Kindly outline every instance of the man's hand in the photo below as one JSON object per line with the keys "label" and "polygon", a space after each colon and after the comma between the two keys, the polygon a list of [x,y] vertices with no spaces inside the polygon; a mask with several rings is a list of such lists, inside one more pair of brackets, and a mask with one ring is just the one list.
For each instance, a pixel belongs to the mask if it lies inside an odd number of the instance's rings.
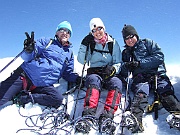
{"label": "man's hand", "polygon": [[132,71],[138,67],[139,67],[140,63],[139,61],[132,61],[130,62],[125,62],[125,64],[126,68],[127,68],[131,71]]}
{"label": "man's hand", "polygon": [[24,40],[24,50],[29,53],[31,53],[34,49],[34,43],[35,45],[34,36],[34,32],[31,32],[31,38],[27,32],[25,32],[27,38]]}

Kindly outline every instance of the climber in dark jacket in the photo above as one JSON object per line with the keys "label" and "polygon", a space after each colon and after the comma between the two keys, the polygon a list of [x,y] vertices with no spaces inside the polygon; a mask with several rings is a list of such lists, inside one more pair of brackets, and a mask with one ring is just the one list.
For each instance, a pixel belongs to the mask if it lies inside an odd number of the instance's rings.
{"label": "climber in dark jacket", "polygon": [[159,96],[161,102],[164,108],[171,113],[171,112],[176,111],[180,111],[180,104],[177,99],[174,93],[173,87],[167,75],[166,74],[166,70],[164,62],[164,55],[157,43],[156,44],[153,40],[147,39],[140,39],[137,32],[133,26],[129,25],[125,25],[122,30],[122,33],[125,45],[125,49],[122,52],[122,59],[123,63],[121,69],[120,76],[126,78],[128,77],[129,73],[132,73],[132,82],[131,89],[134,93],[134,97],[132,101],[131,107],[131,111],[132,113],[137,119],[139,125],[138,128],[134,128],[133,127],[132,132],[136,132],[143,131],[142,118],[144,111],[148,104],[148,99],[149,91],[150,87],[153,82],[155,78],[155,74],[157,77],[157,92]]}

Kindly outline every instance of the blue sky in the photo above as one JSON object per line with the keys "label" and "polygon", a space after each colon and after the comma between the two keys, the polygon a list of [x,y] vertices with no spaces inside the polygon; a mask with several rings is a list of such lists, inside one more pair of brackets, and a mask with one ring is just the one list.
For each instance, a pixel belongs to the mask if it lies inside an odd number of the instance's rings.
{"label": "blue sky", "polygon": [[78,51],[81,41],[85,35],[89,33],[89,22],[92,18],[96,17],[100,17],[103,21],[106,27],[107,32],[113,36],[118,42],[122,51],[124,44],[121,33],[122,28],[124,24],[129,24],[133,25],[136,29],[138,33],[141,38],[148,38],[152,39],[159,44],[163,51],[165,55],[165,62],[169,64],[175,64],[179,62],[180,58],[180,46],[179,42],[180,20],[180,7],[179,9],[180,1],[178,0],[147,0],[149,1],[142,0],[138,0],[134,1],[130,0],[62,0],[18,0],[14,1],[10,0],[2,0],[0,7],[0,51],[0,58],[13,57],[17,55],[23,48],[23,42],[26,37],[24,32],[28,32],[35,31],[35,39],[42,37],[54,37],[56,26],[61,22],[65,20],[69,21],[71,23],[73,30],[73,35],[70,39],[73,45],[73,50],[75,55],[77,55]]}

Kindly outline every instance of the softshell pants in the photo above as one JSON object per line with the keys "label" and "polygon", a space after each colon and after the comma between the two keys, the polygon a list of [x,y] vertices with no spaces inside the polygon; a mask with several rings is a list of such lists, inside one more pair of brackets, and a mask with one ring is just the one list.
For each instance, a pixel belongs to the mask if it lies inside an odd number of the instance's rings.
{"label": "softshell pants", "polygon": [[[37,87],[31,91],[31,96],[27,94],[28,95],[22,95],[20,98],[22,103],[25,104],[29,102],[32,102],[32,98],[35,103],[39,103],[41,105],[52,107],[58,107],[61,105],[62,101],[63,98],[61,93],[56,88],[52,86],[47,86],[49,87]],[[13,99],[13,97],[17,95],[18,93],[22,91],[23,87],[23,83],[21,77],[21,75],[22,69],[19,68],[13,72],[10,77],[9,77],[4,81],[1,82],[0,87],[0,106],[1,106],[9,101]]]}

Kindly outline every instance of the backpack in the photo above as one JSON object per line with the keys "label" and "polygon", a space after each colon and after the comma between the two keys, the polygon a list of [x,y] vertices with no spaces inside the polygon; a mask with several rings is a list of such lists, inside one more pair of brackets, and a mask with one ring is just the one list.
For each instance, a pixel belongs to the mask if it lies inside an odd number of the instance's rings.
{"label": "backpack", "polygon": [[[93,51],[99,52],[102,53],[110,53],[112,57],[113,47],[113,42],[108,42],[108,50],[110,51],[106,51],[100,50],[95,49],[95,43],[91,42],[93,43],[90,43],[90,50],[92,55]],[[112,37],[111,34],[110,37]],[[114,42],[114,37],[113,40]]]}

